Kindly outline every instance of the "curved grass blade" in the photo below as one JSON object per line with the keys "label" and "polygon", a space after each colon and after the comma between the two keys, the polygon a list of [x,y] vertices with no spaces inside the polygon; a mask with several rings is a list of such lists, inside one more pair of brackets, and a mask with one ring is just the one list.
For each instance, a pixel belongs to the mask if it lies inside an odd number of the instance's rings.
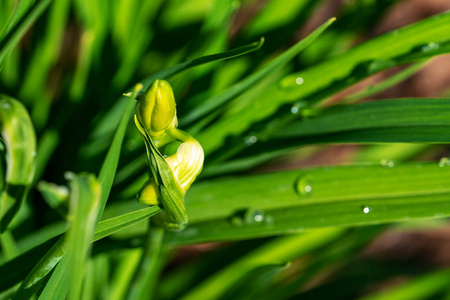
{"label": "curved grass blade", "polygon": [[184,232],[165,234],[165,244],[177,245],[215,241],[243,239],[300,232],[308,229],[338,226],[355,226],[396,222],[426,218],[440,218],[450,215],[450,187],[448,183],[450,168],[444,159],[441,163],[416,163],[396,165],[392,162],[387,161],[382,165],[363,165],[339,167],[331,167],[257,175],[246,177],[225,179],[199,183],[195,185],[187,196],[186,202],[191,224]]}
{"label": "curved grass blade", "polygon": [[0,70],[2,66],[7,55],[12,48],[17,45],[21,38],[25,33],[26,31],[47,8],[52,0],[39,0],[24,15],[19,22],[18,22],[4,35],[0,41]]}
{"label": "curved grass blade", "polygon": [[303,50],[307,47],[329,27],[335,20],[335,17],[326,22],[320,27],[307,37],[296,44],[262,68],[262,69],[232,86],[225,92],[211,98],[204,102],[194,109],[181,119],[180,124],[184,125],[193,121],[211,112],[222,105],[256,85],[259,82],[273,73],[278,71],[283,67]]}
{"label": "curved grass blade", "polygon": [[27,193],[33,178],[35,165],[36,147],[36,138],[33,126],[29,116],[24,106],[16,100],[5,95],[0,95],[0,124],[1,134],[5,143],[7,156],[6,163],[6,172],[3,191],[2,190],[0,201],[0,216],[1,220],[0,227],[0,232],[4,232],[13,218],[20,208],[21,204]]}
{"label": "curved grass blade", "polygon": [[68,187],[64,186],[56,185],[56,184],[44,181],[40,181],[37,185],[36,188],[41,194],[44,200],[50,207],[56,211],[66,220],[68,212],[69,196],[69,191]]}
{"label": "curved grass blade", "polygon": [[185,62],[176,65],[159,72],[158,73],[143,80],[144,88],[145,89],[156,79],[163,79],[176,74],[190,68],[204,64],[233,58],[250,53],[256,51],[261,48],[264,43],[264,38],[261,38],[259,41],[240,47],[221,53],[214,54],[201,57]]}

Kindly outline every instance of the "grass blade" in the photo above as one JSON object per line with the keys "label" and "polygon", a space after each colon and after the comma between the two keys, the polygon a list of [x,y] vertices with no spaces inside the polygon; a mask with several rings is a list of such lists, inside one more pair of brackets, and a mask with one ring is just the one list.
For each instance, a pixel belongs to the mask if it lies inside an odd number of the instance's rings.
{"label": "grass blade", "polygon": [[256,249],[207,279],[197,287],[181,298],[184,300],[195,299],[217,299],[244,276],[249,272],[261,266],[277,263],[289,261],[307,253],[336,239],[342,235],[345,230],[332,228],[313,231],[305,234],[279,238],[269,242]]}
{"label": "grass blade", "polygon": [[5,185],[1,194],[0,205],[0,215],[1,221],[0,228],[0,232],[4,232],[13,218],[20,208],[21,204],[27,193],[34,174],[36,150],[36,138],[34,129],[29,116],[24,106],[16,100],[5,95],[0,95],[0,124],[1,134],[4,139],[7,153]]}
{"label": "grass blade", "polygon": [[111,287],[110,300],[118,300],[125,299],[128,289],[133,279],[134,274],[139,265],[139,262],[142,255],[142,249],[132,249],[132,250],[121,253],[119,262],[113,275],[111,282]]}
{"label": "grass blade", "polygon": [[6,35],[4,35],[0,41],[0,70],[2,66],[7,55],[12,48],[16,46],[20,39],[30,27],[40,16],[48,7],[52,0],[41,0],[35,3],[33,7],[29,9],[19,22],[16,23],[14,27],[12,27]]}
{"label": "grass blade", "polygon": [[445,163],[397,164],[387,161],[382,165],[366,165],[320,168],[298,171],[279,172],[246,177],[225,179],[199,183],[192,187],[186,199],[187,210],[192,222],[185,231],[177,233],[165,233],[165,243],[171,245],[209,242],[219,240],[232,240],[301,232],[308,229],[337,226],[350,226],[387,223],[426,218],[440,218],[450,215],[449,200],[450,189],[447,183],[450,169]]}
{"label": "grass blade", "polygon": [[69,250],[67,254],[69,263],[68,272],[68,277],[70,281],[70,290],[69,299],[79,299],[81,295],[81,288],[86,261],[89,256],[89,251],[96,225],[95,223],[98,212],[100,195],[100,186],[95,176],[87,174],[85,175],[75,176],[71,180],[70,184],[71,194],[69,215],[69,219],[73,220],[70,228],[67,234],[66,242]]}
{"label": "grass blade", "polygon": [[298,142],[302,144],[317,143],[337,143],[348,142],[352,143],[373,142],[422,142],[431,143],[450,142],[449,138],[445,133],[450,123],[448,110],[450,106],[450,101],[446,99],[421,99],[384,100],[352,105],[331,107],[322,111],[313,112],[313,116],[302,121],[296,122],[276,134],[273,138],[281,138],[285,140],[277,140],[276,144],[294,144]]}
{"label": "grass blade", "polygon": [[342,100],[343,103],[352,103],[357,101],[377,94],[407,79],[413,75],[425,66],[428,61],[420,61],[410,66],[405,69],[400,71],[384,81],[370,86],[366,89],[362,91],[350,95]]}
{"label": "grass blade", "polygon": [[128,299],[137,300],[144,300],[153,298],[158,276],[160,271],[161,251],[162,242],[164,234],[164,228],[150,227],[147,235],[141,260],[133,281],[131,285]]}

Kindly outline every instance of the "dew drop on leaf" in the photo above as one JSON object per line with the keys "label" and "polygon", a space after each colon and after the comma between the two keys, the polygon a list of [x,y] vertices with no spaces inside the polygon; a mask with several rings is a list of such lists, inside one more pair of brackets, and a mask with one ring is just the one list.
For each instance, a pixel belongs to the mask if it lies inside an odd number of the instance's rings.
{"label": "dew drop on leaf", "polygon": [[367,214],[371,212],[372,210],[372,208],[368,206],[363,206],[362,209],[363,213]]}
{"label": "dew drop on leaf", "polygon": [[439,167],[441,167],[450,166],[450,159],[446,157],[444,157],[440,159],[439,163]]}
{"label": "dew drop on leaf", "polygon": [[304,177],[300,177],[297,181],[296,187],[297,193],[301,196],[310,196],[313,190],[312,183],[308,178]]}
{"label": "dew drop on leaf", "polygon": [[380,162],[380,164],[384,167],[391,168],[395,166],[395,163],[393,161],[386,159],[382,159]]}
{"label": "dew drop on leaf", "polygon": [[245,220],[247,224],[258,223],[259,223],[263,222],[265,218],[264,211],[257,209],[248,209],[245,215]]}
{"label": "dew drop on leaf", "polygon": [[249,137],[245,140],[246,145],[249,146],[250,146],[256,143],[258,139],[257,138],[257,137],[253,135]]}
{"label": "dew drop on leaf", "polygon": [[440,44],[433,42],[431,42],[427,44],[423,46],[422,46],[421,50],[426,53],[427,52],[435,51],[435,50],[439,49]]}

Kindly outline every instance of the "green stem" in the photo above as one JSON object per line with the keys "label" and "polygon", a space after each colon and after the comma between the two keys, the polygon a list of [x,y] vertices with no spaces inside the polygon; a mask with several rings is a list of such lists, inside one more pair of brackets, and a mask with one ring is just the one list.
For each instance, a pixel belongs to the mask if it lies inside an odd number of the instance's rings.
{"label": "green stem", "polygon": [[164,229],[157,227],[151,226],[151,220],[149,220],[148,233],[145,240],[144,251],[138,268],[134,278],[133,283],[130,288],[128,299],[137,300],[144,300],[152,298],[162,265],[161,254],[162,242],[164,234]]}

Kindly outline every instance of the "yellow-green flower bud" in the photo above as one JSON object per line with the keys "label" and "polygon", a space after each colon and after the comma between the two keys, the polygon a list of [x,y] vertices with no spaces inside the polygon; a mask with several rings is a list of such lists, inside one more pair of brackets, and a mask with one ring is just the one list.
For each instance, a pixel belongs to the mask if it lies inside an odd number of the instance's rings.
{"label": "yellow-green flower bud", "polygon": [[[191,138],[179,146],[176,153],[170,156],[165,158],[174,176],[176,182],[183,192],[185,194],[193,182],[202,170],[204,158],[204,153],[200,144],[195,139]],[[142,204],[153,205],[159,205],[159,196],[157,184],[154,177],[146,182],[140,191],[137,197],[138,202]]]}
{"label": "yellow-green flower bud", "polygon": [[202,170],[204,158],[204,152],[200,144],[195,139],[191,138],[189,140],[181,144],[178,148],[176,153],[166,158],[166,160],[172,170],[174,175],[178,182],[180,187],[186,192],[190,186]]}
{"label": "yellow-green flower bud", "polygon": [[175,102],[173,91],[169,83],[164,80],[155,80],[149,89],[145,92],[143,97],[138,102],[136,106],[136,115],[139,121],[144,128],[153,139],[156,140],[160,137],[168,127],[172,127],[177,125]]}

